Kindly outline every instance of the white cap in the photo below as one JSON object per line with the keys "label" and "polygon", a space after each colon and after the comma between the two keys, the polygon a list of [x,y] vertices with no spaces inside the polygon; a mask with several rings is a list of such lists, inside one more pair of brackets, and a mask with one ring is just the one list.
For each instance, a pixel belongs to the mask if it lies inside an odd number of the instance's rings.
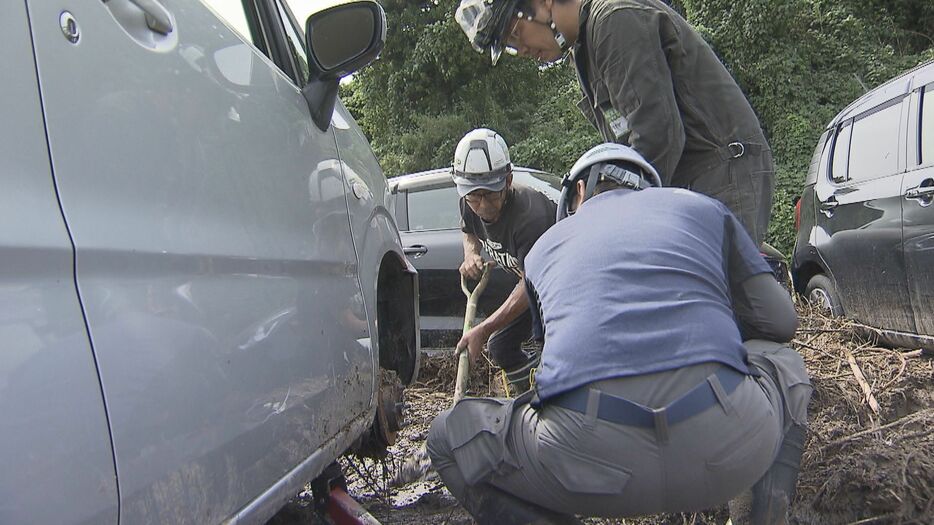
{"label": "white cap", "polygon": [[479,128],[470,132],[463,137],[456,148],[453,167],[453,179],[461,197],[473,191],[482,189],[495,192],[500,191],[506,186],[507,177],[512,172],[512,166],[506,141],[498,133],[485,128]]}

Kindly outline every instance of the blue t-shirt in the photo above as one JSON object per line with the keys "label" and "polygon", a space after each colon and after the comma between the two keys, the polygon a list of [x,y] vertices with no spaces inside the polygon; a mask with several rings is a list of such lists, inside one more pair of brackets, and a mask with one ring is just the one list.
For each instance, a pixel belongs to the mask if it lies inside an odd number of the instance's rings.
{"label": "blue t-shirt", "polygon": [[747,374],[746,355],[731,305],[730,288],[755,275],[771,271],[755,245],[733,214],[721,202],[684,189],[651,188],[641,191],[615,190],[597,195],[586,202],[575,215],[557,223],[538,240],[526,258],[526,282],[538,337],[544,336],[543,358],[535,377],[539,397],[544,399],[598,380],[663,371],[706,362],[721,362]]}

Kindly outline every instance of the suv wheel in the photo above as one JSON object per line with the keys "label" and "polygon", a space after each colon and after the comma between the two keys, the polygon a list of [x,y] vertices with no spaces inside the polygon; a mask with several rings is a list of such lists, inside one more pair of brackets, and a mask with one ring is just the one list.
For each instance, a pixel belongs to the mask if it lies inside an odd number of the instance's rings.
{"label": "suv wheel", "polygon": [[806,297],[809,303],[817,307],[824,312],[834,317],[843,317],[843,312],[837,291],[833,283],[829,277],[823,274],[817,274],[811,278],[806,287]]}

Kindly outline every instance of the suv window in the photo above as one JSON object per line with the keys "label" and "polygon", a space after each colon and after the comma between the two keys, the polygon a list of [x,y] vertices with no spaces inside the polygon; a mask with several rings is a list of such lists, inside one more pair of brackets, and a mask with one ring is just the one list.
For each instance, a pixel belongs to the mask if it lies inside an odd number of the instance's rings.
{"label": "suv window", "polygon": [[418,191],[408,192],[409,230],[414,231],[460,228],[459,196],[454,186]]}
{"label": "suv window", "polygon": [[834,141],[834,147],[832,156],[831,173],[831,178],[836,182],[842,182],[846,180],[847,176],[847,164],[850,141],[850,137],[852,129],[852,120],[844,123],[838,132]]}
{"label": "suv window", "polygon": [[921,158],[920,160],[922,164],[934,164],[934,84],[929,84],[924,90],[921,106],[920,145]]}
{"label": "suv window", "polygon": [[898,159],[899,127],[901,119],[901,104],[900,99],[895,103],[874,111],[854,122],[852,126],[852,136],[850,141],[848,178],[855,181],[871,179],[896,173],[898,169]]}

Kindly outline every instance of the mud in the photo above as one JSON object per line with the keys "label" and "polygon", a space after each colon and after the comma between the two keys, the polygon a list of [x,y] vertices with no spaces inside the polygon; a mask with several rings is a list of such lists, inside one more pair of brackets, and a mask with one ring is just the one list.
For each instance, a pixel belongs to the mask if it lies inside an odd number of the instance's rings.
{"label": "mud", "polygon": [[[805,358],[815,388],[809,415],[810,430],[798,485],[798,493],[790,514],[791,524],[867,524],[934,523],[934,383],[934,360],[911,350],[882,348],[865,338],[866,330],[853,324],[833,320],[806,309],[800,309],[801,326],[793,344]],[[403,465],[418,464],[409,458],[419,456],[432,418],[450,405],[455,375],[454,359],[449,355],[439,355],[425,360],[421,374],[422,382],[406,391],[407,425],[383,462],[343,458],[350,491],[382,524],[469,524],[473,522],[444,488],[433,471],[400,472]],[[584,519],[589,524],[724,524],[729,516],[725,506],[704,513],[650,516],[622,520]],[[485,363],[472,373],[471,395],[496,395],[502,392],[494,367]],[[317,523],[310,513],[310,495],[303,493],[270,523]],[[852,354],[879,408],[873,410],[847,359],[847,350]],[[300,517],[281,518],[290,512]]]}

